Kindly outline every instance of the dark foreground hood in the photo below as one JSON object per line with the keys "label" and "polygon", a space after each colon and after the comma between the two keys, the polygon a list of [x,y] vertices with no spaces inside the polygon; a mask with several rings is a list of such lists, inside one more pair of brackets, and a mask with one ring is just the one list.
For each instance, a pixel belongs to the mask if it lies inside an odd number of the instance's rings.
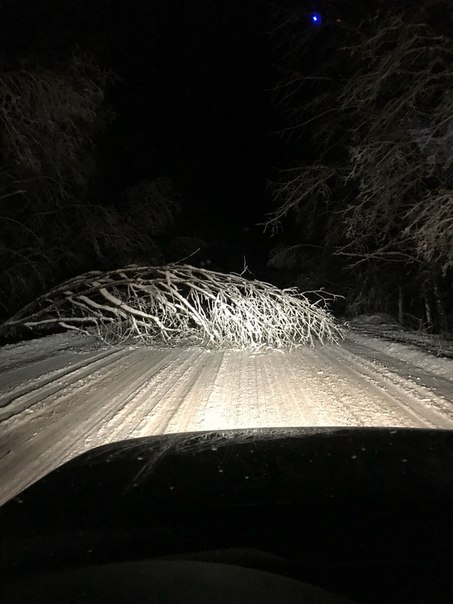
{"label": "dark foreground hood", "polygon": [[[303,428],[240,430],[169,435],[124,441],[97,448],[64,465],[0,508],[0,570],[14,572],[30,566],[37,570],[142,558],[183,555],[189,552],[250,548],[288,557],[316,575],[320,568],[343,566],[342,582],[352,564],[384,564],[383,560],[395,559],[395,568],[401,568],[401,559],[428,559],[438,565],[451,558],[453,494],[453,432],[436,430]],[[362,579],[368,581],[366,568],[360,568]],[[426,573],[433,572],[422,562]]]}
{"label": "dark foreground hood", "polygon": [[248,505],[258,506],[332,500],[347,501],[352,497],[389,499],[413,497],[414,502],[426,494],[421,488],[429,492],[431,499],[441,499],[453,495],[453,431],[361,428],[273,428],[173,434],[127,440],[98,447],[66,463],[15,498],[0,509],[1,534],[27,534],[45,521],[46,528],[68,527],[73,521],[86,527],[122,523],[146,522],[154,511],[224,508]]}
{"label": "dark foreground hood", "polygon": [[328,506],[357,500],[390,505],[399,500],[411,500],[413,505],[425,500],[441,502],[453,496],[453,431],[393,429],[275,428],[175,434],[126,440],[96,448],[63,465],[0,508],[0,531],[4,538],[62,529],[113,526],[153,525],[156,516],[189,512],[213,512],[219,508],[226,510],[248,506],[263,508],[269,506],[322,504]]}

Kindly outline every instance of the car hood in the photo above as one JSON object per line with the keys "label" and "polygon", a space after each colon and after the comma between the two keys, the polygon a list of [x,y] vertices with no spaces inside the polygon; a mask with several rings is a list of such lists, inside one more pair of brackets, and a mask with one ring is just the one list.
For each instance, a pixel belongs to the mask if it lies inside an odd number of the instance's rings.
{"label": "car hood", "polygon": [[[136,535],[147,535],[146,551],[149,556],[150,536],[159,554],[165,553],[166,544],[179,539],[179,547],[190,548],[190,539],[202,533],[206,536],[206,546],[214,546],[215,537],[232,517],[249,526],[251,517],[259,528],[260,517],[266,526],[278,516],[282,522],[295,513],[308,519],[318,517],[321,526],[327,526],[320,516],[328,518],[332,538],[338,525],[367,511],[368,517],[374,513],[421,514],[451,509],[453,501],[453,431],[396,429],[278,428],[177,434],[127,440],[99,447],[72,460],[39,481],[0,509],[0,564],[9,568],[34,560],[33,565],[57,563],[64,559],[102,556],[101,542],[108,532],[122,533],[121,545],[109,546],[127,548],[129,541],[135,552],[140,548]],[[49,537],[66,535],[48,547]],[[307,521],[306,534],[312,529]]]}

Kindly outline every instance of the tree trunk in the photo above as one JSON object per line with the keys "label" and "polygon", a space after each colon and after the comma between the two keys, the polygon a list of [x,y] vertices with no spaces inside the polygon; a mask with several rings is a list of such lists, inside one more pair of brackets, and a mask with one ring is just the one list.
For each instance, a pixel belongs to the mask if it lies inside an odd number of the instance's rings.
{"label": "tree trunk", "polygon": [[433,288],[436,307],[437,314],[439,323],[440,333],[448,333],[448,321],[438,284],[436,281]]}
{"label": "tree trunk", "polygon": [[432,329],[433,325],[433,319],[432,312],[430,304],[426,290],[425,290],[423,294],[423,298],[425,311],[427,327],[430,331]]}
{"label": "tree trunk", "polygon": [[404,298],[403,289],[401,285],[399,285],[398,290],[398,321],[400,325],[403,325],[404,317]]}

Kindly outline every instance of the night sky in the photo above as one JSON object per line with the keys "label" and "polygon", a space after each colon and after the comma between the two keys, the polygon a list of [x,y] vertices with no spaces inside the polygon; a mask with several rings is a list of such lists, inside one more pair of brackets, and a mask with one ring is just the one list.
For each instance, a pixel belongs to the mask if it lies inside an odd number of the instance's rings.
{"label": "night sky", "polygon": [[124,166],[124,171],[109,170],[120,179],[132,181],[163,175],[170,176],[190,200],[186,207],[185,218],[201,228],[216,231],[226,225],[254,224],[266,209],[266,179],[275,161],[277,136],[272,134],[274,126],[270,95],[272,79],[267,32],[268,23],[259,10],[259,3],[183,2],[138,2],[128,11],[118,10],[112,26],[117,45],[113,61],[122,84],[113,94],[119,117],[111,134],[112,147],[105,154],[109,167]]}
{"label": "night sky", "polygon": [[142,180],[169,177],[181,192],[184,203],[172,235],[191,236],[220,241],[224,255],[231,251],[235,259],[218,268],[239,271],[243,255],[264,266],[271,242],[258,224],[273,207],[269,181],[276,176],[279,168],[288,166],[288,146],[279,133],[283,123],[272,91],[277,77],[270,33],[273,26],[272,15],[275,5],[267,0],[111,0],[45,0],[39,3],[19,0],[9,3],[8,19],[2,23],[3,52],[13,51],[17,56],[36,53],[53,58],[70,54],[75,49],[91,53],[100,64],[111,69],[119,77],[108,92],[107,103],[117,113],[114,122],[99,139],[97,152],[105,198],[119,204],[121,191]]}
{"label": "night sky", "polygon": [[270,43],[271,5],[263,0],[179,0],[150,0],[103,2],[63,2],[59,1],[60,10],[47,24],[51,34],[54,28],[53,19],[61,19],[61,44],[73,44],[78,38],[89,47],[99,46],[104,59],[120,78],[107,98],[117,113],[117,119],[104,138],[100,154],[107,188],[113,200],[117,192],[138,181],[166,176],[172,178],[185,200],[174,234],[222,241],[236,250],[234,262],[224,268],[238,270],[238,254],[264,254],[270,242],[257,225],[272,206],[268,181],[282,162],[286,147],[279,134],[279,113],[273,102],[272,89],[275,83],[275,70]]}

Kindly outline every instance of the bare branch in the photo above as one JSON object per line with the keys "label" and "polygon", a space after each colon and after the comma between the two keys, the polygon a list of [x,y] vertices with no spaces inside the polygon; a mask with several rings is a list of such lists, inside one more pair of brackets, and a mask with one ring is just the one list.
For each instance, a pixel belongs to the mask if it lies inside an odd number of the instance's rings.
{"label": "bare branch", "polygon": [[311,304],[305,295],[294,289],[281,290],[271,285],[258,281],[250,281],[239,275],[219,273],[186,265],[174,264],[154,267],[128,267],[105,273],[87,273],[64,283],[46,294],[8,320],[0,329],[0,334],[18,333],[22,328],[33,328],[34,332],[58,326],[73,329],[93,329],[103,340],[115,342],[131,339],[146,343],[163,342],[170,344],[195,343],[218,347],[249,348],[269,347],[278,348],[291,348],[303,345],[313,345],[317,342],[339,342],[343,333],[327,311],[319,305],[319,299],[329,295],[317,291],[318,303]]}

